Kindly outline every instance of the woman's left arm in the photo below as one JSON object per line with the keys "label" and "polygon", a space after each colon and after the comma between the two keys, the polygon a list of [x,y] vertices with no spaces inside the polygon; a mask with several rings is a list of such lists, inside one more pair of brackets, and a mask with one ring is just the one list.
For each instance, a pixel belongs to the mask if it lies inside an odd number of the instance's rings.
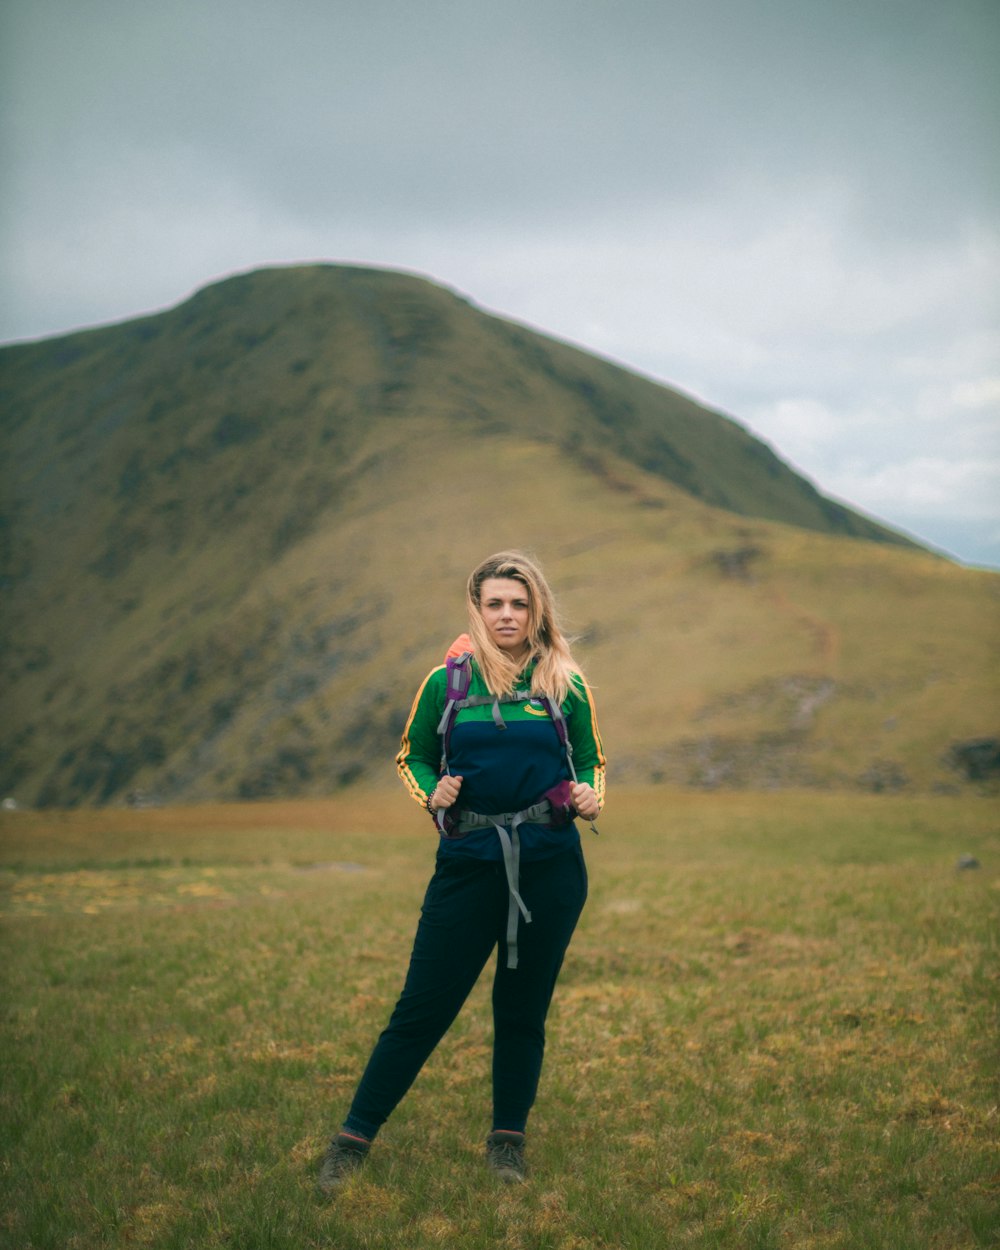
{"label": "woman's left arm", "polygon": [[592,693],[582,678],[575,678],[573,688],[564,707],[567,713],[567,731],[573,754],[573,762],[579,783],[591,787],[599,810],[604,806],[606,763]]}

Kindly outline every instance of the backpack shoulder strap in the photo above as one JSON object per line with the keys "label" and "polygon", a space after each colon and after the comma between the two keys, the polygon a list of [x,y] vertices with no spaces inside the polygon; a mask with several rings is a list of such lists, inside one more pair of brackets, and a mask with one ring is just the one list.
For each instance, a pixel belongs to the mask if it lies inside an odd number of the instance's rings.
{"label": "backpack shoulder strap", "polygon": [[569,772],[573,781],[577,782],[577,776],[574,765],[572,745],[569,738],[565,716],[560,705],[557,700],[548,696],[543,696],[541,700],[548,711],[553,722],[564,752]]}
{"label": "backpack shoulder strap", "polygon": [[[573,760],[573,750],[569,735],[565,716],[560,705],[555,699],[545,696],[542,700],[547,709],[554,724],[563,748],[568,770],[573,782],[577,782],[578,778]],[[595,834],[600,833],[592,819],[590,826]]]}
{"label": "backpack shoulder strap", "polygon": [[447,753],[452,728],[459,704],[466,699],[471,684],[472,668],[472,651],[467,651],[458,656],[449,656],[446,660],[446,690],[443,714],[438,726],[438,733],[442,739],[442,763],[443,771],[447,772]]}

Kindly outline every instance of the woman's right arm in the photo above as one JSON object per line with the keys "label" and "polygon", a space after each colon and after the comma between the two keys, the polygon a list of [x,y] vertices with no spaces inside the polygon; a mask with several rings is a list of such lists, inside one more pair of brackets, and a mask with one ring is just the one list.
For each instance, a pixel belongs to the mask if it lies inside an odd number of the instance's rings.
{"label": "woman's right arm", "polygon": [[444,666],[431,671],[416,694],[402,737],[400,749],[396,759],[397,771],[411,797],[422,807],[426,808],[430,797],[438,783],[441,757],[441,743],[437,730],[444,708]]}

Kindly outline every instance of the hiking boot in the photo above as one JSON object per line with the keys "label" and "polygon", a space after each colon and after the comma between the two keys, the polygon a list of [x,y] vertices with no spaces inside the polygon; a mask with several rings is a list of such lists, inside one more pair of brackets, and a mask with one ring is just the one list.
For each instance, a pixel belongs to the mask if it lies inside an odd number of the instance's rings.
{"label": "hiking boot", "polygon": [[486,1143],[487,1166],[503,1183],[522,1183],[526,1180],[525,1151],[525,1137],[523,1133],[501,1130],[489,1133]]}
{"label": "hiking boot", "polygon": [[317,1182],[317,1187],[321,1193],[329,1194],[342,1185],[362,1167],[370,1148],[370,1143],[345,1133],[341,1133],[332,1139],[326,1151]]}

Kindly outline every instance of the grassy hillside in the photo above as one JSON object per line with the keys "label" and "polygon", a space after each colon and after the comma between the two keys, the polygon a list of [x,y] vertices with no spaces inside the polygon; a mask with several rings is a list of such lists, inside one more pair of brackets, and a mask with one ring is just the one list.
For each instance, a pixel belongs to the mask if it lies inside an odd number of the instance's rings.
{"label": "grassy hillside", "polygon": [[511,545],[533,548],[554,580],[595,687],[615,778],[703,785],[845,785],[879,789],[963,784],[948,755],[954,743],[996,734],[998,577],[952,566],[824,499],[738,426],[653,383],[474,310],[443,289],[399,275],[320,267],[249,275],[208,288],[172,313],[3,352],[6,564],[2,791],[28,803],[111,802],[140,789],[166,800],[323,793],[355,778],[389,782],[395,742],[417,682],[464,624],[461,589],[468,568],[490,550]]}

